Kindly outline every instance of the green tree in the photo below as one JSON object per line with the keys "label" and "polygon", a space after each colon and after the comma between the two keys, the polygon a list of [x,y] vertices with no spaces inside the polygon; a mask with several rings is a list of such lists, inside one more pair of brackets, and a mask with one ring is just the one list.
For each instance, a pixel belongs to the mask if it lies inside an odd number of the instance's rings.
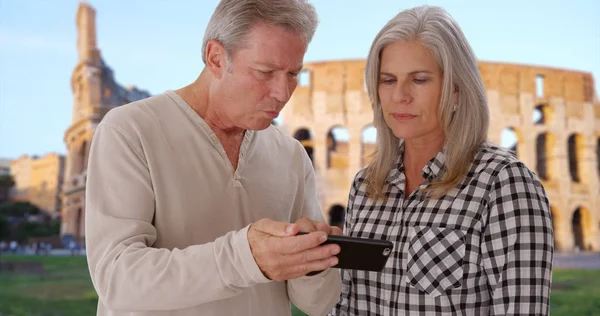
{"label": "green tree", "polygon": [[11,175],[7,174],[3,175],[0,175],[0,203],[2,203],[6,201],[10,198],[9,195],[10,192],[15,183]]}
{"label": "green tree", "polygon": [[14,202],[10,203],[7,203],[0,205],[0,214],[9,217],[13,217],[22,218],[26,215],[39,215],[42,211],[36,206],[28,202]]}
{"label": "green tree", "polygon": [[7,175],[0,175],[0,189],[3,188],[7,188],[5,189],[11,188],[13,187],[15,183],[13,177],[9,174],[5,174]]}
{"label": "green tree", "polygon": [[6,216],[0,214],[0,241],[5,240],[9,240],[10,238],[11,233],[10,230],[10,225]]}
{"label": "green tree", "polygon": [[[0,204],[0,240],[16,240],[20,242],[25,242],[32,237],[46,237],[59,235],[60,231],[60,220],[55,220],[49,221],[50,217],[33,204],[26,202],[16,202],[12,203]],[[30,221],[28,216],[41,216],[40,221]]]}

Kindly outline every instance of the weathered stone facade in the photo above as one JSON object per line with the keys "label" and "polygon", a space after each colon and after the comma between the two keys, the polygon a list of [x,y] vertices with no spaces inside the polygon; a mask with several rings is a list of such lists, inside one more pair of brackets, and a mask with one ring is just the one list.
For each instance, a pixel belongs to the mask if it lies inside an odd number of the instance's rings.
{"label": "weathered stone facade", "polygon": [[[594,92],[593,77],[588,73],[522,65],[480,62],[479,67],[486,88],[491,117],[489,139],[500,145],[502,131],[509,128],[515,133],[518,141],[515,149],[520,159],[542,179],[551,203],[557,248],[561,250],[582,249],[600,251],[600,188],[599,183],[600,105]],[[321,201],[324,212],[337,211],[346,206],[350,185],[357,171],[366,164],[365,153],[372,152],[372,145],[363,143],[362,132],[372,124],[373,115],[364,86],[363,76],[365,60],[327,62],[305,64],[306,73],[301,75],[301,82],[283,113],[281,128],[292,135],[297,134],[310,135],[310,140],[305,136],[301,138],[312,154],[316,169]],[[331,150],[330,131],[340,127],[346,128],[349,142],[337,146],[336,150]]]}
{"label": "weathered stone facade", "polygon": [[96,41],[95,11],[88,3],[81,3],[76,14],[78,62],[73,71],[71,82],[71,86],[73,93],[73,116],[71,124],[65,133],[64,138],[67,149],[67,155],[65,175],[65,183],[63,189],[63,202],[61,236],[65,239],[73,239],[81,241],[84,236],[85,202],[85,188],[87,161],[90,145],[96,126],[110,109],[134,101],[149,97],[149,93],[133,87],[122,87],[115,81],[112,70],[102,60]]}
{"label": "weathered stone facade", "polygon": [[32,156],[22,156],[12,161],[10,171],[15,183],[10,195],[10,200],[28,202],[37,206],[37,207],[53,216],[59,213],[61,206],[60,193],[63,183],[64,165],[65,157],[54,153],[50,153],[42,157]]}

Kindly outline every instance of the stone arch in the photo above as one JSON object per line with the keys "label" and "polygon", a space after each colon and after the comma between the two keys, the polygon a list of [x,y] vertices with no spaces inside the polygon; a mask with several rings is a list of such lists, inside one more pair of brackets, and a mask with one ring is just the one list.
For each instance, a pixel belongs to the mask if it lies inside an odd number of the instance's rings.
{"label": "stone arch", "polygon": [[583,157],[584,145],[585,147],[583,136],[577,133],[572,133],[568,138],[568,153],[569,171],[572,182],[582,182],[583,175],[581,171],[580,165]]}
{"label": "stone arch", "polygon": [[298,87],[310,87],[312,84],[312,77],[313,75],[311,70],[307,69],[303,69],[298,75]]}
{"label": "stone arch", "polygon": [[313,133],[307,128],[303,127],[298,129],[294,132],[293,137],[301,143],[306,151],[314,167],[314,154]]}
{"label": "stone arch", "polygon": [[348,154],[349,152],[349,134],[348,130],[344,127],[340,125],[337,125],[328,130],[327,139],[326,143],[327,149],[327,156],[326,158],[327,168],[342,169],[348,168],[349,164]]}
{"label": "stone arch", "polygon": [[81,173],[87,170],[88,158],[88,147],[89,149],[88,141],[84,139],[82,144],[79,150],[79,155],[81,164],[81,168],[79,173]]}
{"label": "stone arch", "polygon": [[547,104],[538,104],[535,108],[532,114],[532,121],[534,125],[545,125],[552,121],[554,113],[553,109]]}
{"label": "stone arch", "polygon": [[505,148],[514,153],[515,156],[518,156],[519,150],[519,143],[521,143],[522,138],[521,134],[519,130],[513,127],[507,127],[502,130],[501,139],[501,146]]}
{"label": "stone arch", "polygon": [[345,218],[345,207],[339,204],[335,204],[331,206],[330,207],[328,211],[329,223],[331,226],[335,226],[339,227],[343,229]]}
{"label": "stone arch", "polygon": [[554,135],[548,132],[545,132],[538,135],[536,139],[536,170],[538,175],[542,180],[547,181],[554,179],[555,165],[556,164],[555,159],[552,154],[555,144],[556,140]]}
{"label": "stone arch", "polygon": [[371,161],[376,150],[376,129],[371,123],[362,129],[361,134],[361,167],[366,165]]}
{"label": "stone arch", "polygon": [[80,140],[81,138],[74,142],[71,146],[70,156],[71,160],[72,172],[71,170],[72,175],[82,174],[87,168],[87,164],[88,160],[89,146],[87,139]]}
{"label": "stone arch", "polygon": [[82,238],[84,234],[84,228],[83,230],[84,225],[83,220],[84,222],[83,216],[84,216],[82,207],[78,207],[75,213],[75,217],[73,223],[74,227],[73,236],[75,241],[79,243]]}
{"label": "stone arch", "polygon": [[593,246],[591,241],[592,235],[592,219],[590,211],[584,207],[579,207],[572,213],[571,220],[571,228],[573,236],[573,241],[574,249],[583,251],[592,250]]}

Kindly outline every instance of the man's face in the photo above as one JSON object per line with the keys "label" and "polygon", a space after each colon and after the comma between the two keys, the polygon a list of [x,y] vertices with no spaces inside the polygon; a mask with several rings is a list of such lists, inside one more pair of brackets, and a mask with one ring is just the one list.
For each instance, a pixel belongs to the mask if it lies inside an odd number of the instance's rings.
{"label": "man's face", "polygon": [[302,68],[304,55],[307,47],[306,40],[302,35],[288,31],[281,27],[258,23],[252,29],[246,40],[245,45],[234,53],[226,70],[224,70],[218,84],[222,102],[220,118],[228,125],[235,127],[252,130],[265,130],[278,115],[296,88],[298,75]]}

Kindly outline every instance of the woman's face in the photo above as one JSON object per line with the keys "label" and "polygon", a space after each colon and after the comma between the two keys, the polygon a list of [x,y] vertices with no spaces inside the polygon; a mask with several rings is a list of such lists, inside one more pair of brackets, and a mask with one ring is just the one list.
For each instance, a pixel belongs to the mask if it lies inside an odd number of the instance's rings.
{"label": "woman's face", "polygon": [[443,136],[443,129],[438,119],[438,112],[441,96],[443,80],[443,75],[434,57],[425,47],[414,41],[397,41],[387,45],[382,51],[381,57],[378,90],[385,121],[396,137],[409,141],[420,140],[425,140],[435,137]]}

